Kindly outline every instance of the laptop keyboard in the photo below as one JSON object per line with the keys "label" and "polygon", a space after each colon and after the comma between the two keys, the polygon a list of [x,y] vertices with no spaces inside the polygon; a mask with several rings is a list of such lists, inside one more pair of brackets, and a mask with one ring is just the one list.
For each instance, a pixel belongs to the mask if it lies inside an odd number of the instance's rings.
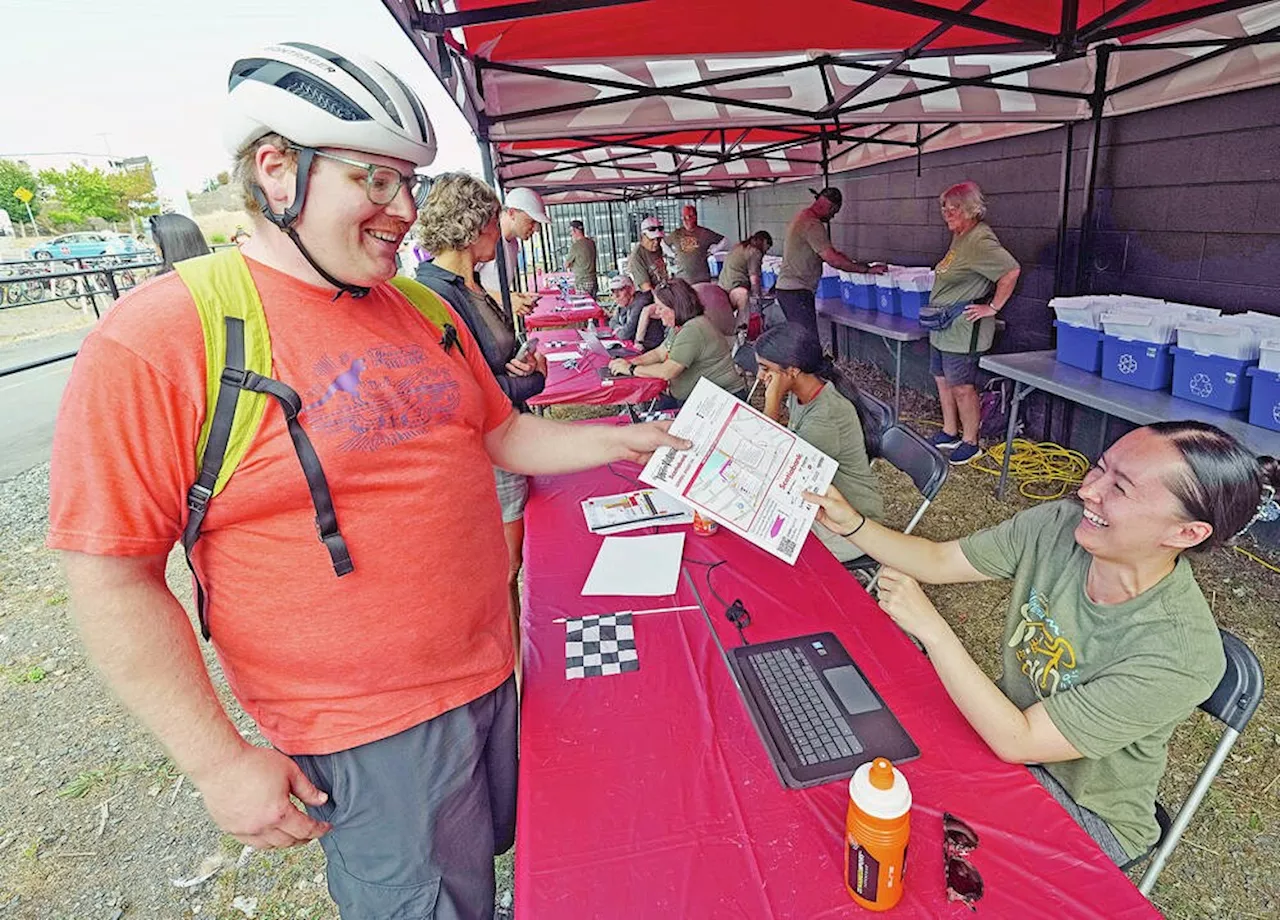
{"label": "laptop keyboard", "polygon": [[747,656],[750,665],[765,691],[771,707],[781,723],[796,756],[801,764],[808,766],[847,758],[863,752],[863,745],[849,727],[845,715],[824,685],[820,676],[803,654],[796,649],[783,647]]}

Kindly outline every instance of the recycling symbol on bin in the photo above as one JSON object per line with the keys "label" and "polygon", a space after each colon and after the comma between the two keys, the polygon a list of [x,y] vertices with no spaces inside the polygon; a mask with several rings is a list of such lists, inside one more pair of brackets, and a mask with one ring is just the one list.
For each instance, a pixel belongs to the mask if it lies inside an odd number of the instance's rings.
{"label": "recycling symbol on bin", "polygon": [[1273,408],[1272,417],[1275,422],[1280,423],[1280,403],[1277,403]]}
{"label": "recycling symbol on bin", "polygon": [[1201,373],[1197,373],[1190,379],[1189,386],[1191,393],[1202,398],[1206,398],[1210,396],[1213,391],[1213,386],[1210,378],[1207,374]]}
{"label": "recycling symbol on bin", "polygon": [[1137,371],[1138,367],[1137,362],[1132,355],[1126,353],[1120,356],[1117,363],[1119,372],[1126,375],[1132,375]]}

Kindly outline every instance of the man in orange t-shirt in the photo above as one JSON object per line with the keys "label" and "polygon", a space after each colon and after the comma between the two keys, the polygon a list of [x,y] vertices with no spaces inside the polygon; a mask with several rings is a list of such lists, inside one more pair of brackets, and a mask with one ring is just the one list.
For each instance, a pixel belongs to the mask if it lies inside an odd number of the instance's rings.
{"label": "man in orange t-shirt", "polygon": [[313,501],[280,406],[271,403],[247,454],[209,508],[190,559],[207,595],[206,626],[234,694],[274,747],[253,747],[242,738],[217,700],[185,613],[164,582],[165,559],[189,520],[189,491],[197,476],[197,443],[208,406],[203,336],[192,295],[174,272],[125,296],[83,344],[60,410],[51,473],[50,546],[63,550],[74,615],[95,665],[199,789],[219,827],[254,847],[287,847],[320,837],[328,859],[329,888],[344,917],[475,917],[493,912],[493,857],[513,842],[515,806],[516,714],[505,545],[491,466],[532,474],[570,471],[619,459],[643,459],[658,445],[687,446],[656,426],[568,426],[513,412],[462,321],[452,348],[392,285],[397,248],[414,221],[423,181],[412,171],[431,162],[435,144],[422,106],[402,82],[376,63],[301,44],[271,46],[233,65],[227,135],[245,192],[262,208],[242,252],[270,329],[273,379],[297,392],[301,426],[315,447],[354,568],[341,579],[317,536]]}

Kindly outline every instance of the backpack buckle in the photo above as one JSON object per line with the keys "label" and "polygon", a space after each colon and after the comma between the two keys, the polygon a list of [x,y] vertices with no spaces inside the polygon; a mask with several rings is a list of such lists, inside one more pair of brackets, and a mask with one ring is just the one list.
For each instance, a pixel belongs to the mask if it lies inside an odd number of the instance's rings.
{"label": "backpack buckle", "polygon": [[242,368],[225,367],[222,372],[220,380],[224,383],[232,385],[240,389],[247,389],[247,386],[251,372],[249,370]]}
{"label": "backpack buckle", "polygon": [[212,490],[197,483],[190,487],[187,498],[187,504],[190,511],[194,513],[203,513],[207,508],[207,506],[213,495]]}

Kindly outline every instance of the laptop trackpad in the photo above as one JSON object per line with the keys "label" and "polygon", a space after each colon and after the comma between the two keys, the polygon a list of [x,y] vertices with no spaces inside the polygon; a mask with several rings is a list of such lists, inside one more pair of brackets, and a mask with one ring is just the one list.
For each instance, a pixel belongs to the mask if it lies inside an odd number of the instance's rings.
{"label": "laptop trackpad", "polygon": [[843,707],[849,715],[857,715],[868,712],[879,710],[882,706],[855,666],[847,665],[822,671],[823,675],[837,694]]}

